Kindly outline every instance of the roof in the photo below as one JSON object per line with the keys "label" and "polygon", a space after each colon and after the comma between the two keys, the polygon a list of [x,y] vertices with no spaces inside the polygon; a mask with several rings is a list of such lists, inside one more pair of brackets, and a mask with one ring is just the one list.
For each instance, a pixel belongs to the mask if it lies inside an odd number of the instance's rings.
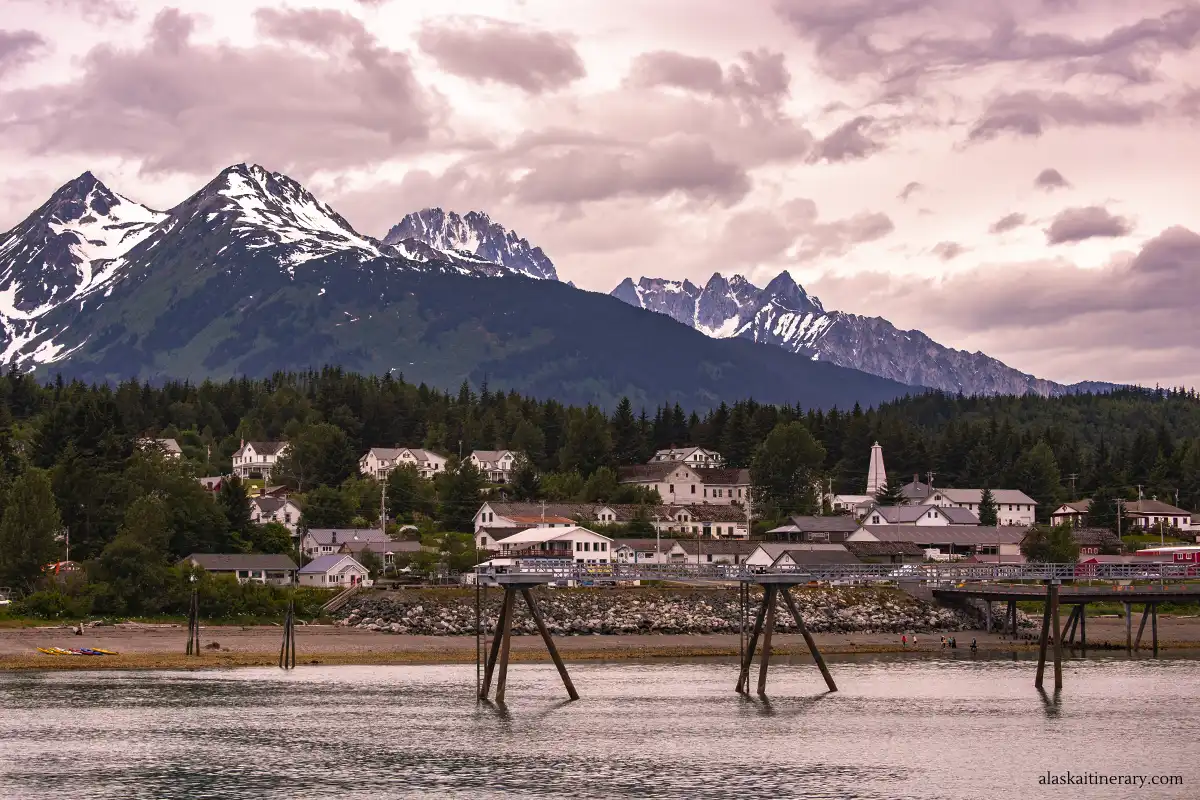
{"label": "roof", "polygon": [[[490,502],[483,503],[495,514],[506,518],[521,517],[528,517],[540,519],[543,511],[543,505],[539,503],[507,502]],[[586,518],[590,519],[594,517],[594,511],[600,504],[578,503],[567,503],[547,502],[544,507],[546,515],[573,519],[578,518]]]}
{"label": "roof", "polygon": [[181,454],[182,451],[177,441],[173,438],[159,438],[154,440],[157,445],[165,452],[171,454]]}
{"label": "roof", "polygon": [[676,461],[666,461],[642,465],[634,465],[618,466],[618,472],[619,480],[623,482],[659,482],[665,479],[673,470],[683,468],[692,470],[697,469],[690,465]]}
{"label": "roof", "polygon": [[804,544],[772,542],[759,542],[753,552],[761,551],[774,561],[779,555],[790,550],[821,551],[837,551],[843,549],[843,545],[839,544],[819,543]]}
{"label": "roof", "polygon": [[790,559],[797,564],[855,564],[860,563],[859,559],[843,545],[830,545],[825,549],[815,549],[801,545],[794,545],[775,558],[772,567],[786,557]]}
{"label": "roof", "polygon": [[1072,533],[1076,543],[1083,547],[1101,547],[1108,545],[1119,549],[1121,545],[1121,540],[1113,531],[1102,528],[1074,528]]}
{"label": "roof", "polygon": [[975,554],[965,560],[963,563],[972,563],[1023,564],[1027,562],[1026,557],[1022,554],[1006,554],[1002,556],[995,554]]}
{"label": "roof", "polygon": [[319,574],[328,572],[337,566],[343,561],[347,561],[365,571],[367,570],[357,561],[352,556],[338,553],[340,554],[325,555],[314,559],[309,563],[298,570],[300,574]]}
{"label": "roof", "polygon": [[913,542],[909,541],[881,542],[861,541],[845,542],[845,548],[858,557],[901,556],[924,557],[924,550]]}
{"label": "roof", "polygon": [[664,553],[669,551],[673,546],[676,540],[664,538],[657,540],[653,538],[638,538],[636,539],[614,539],[612,545],[612,549],[617,550],[626,547],[636,551],[647,551],[654,552],[657,545],[660,549],[657,551]]}
{"label": "roof", "polygon": [[417,552],[422,549],[421,543],[417,541],[405,540],[407,541],[390,541],[386,542],[374,541],[354,541],[343,543],[339,549],[340,552],[348,552],[354,554],[358,554],[364,551],[368,551],[379,554],[386,553],[400,553]]}
{"label": "roof", "polygon": [[1055,511],[1058,512],[1064,508],[1068,510],[1060,513],[1072,513],[1085,514],[1089,511],[1091,500],[1086,498],[1085,500],[1064,503]]}
{"label": "roof", "polygon": [[482,534],[486,534],[496,541],[515,533],[529,528],[536,527],[535,525],[521,525],[510,527],[482,527],[476,532]]}
{"label": "roof", "polygon": [[665,513],[674,518],[685,511],[693,521],[729,522],[747,523],[747,515],[745,509],[739,506],[731,505],[703,504],[695,504],[691,505],[665,505]]}
{"label": "roof", "polygon": [[474,450],[471,455],[478,461],[482,463],[493,463],[499,460],[506,455],[512,455],[514,451],[506,450]]}
{"label": "roof", "polygon": [[536,527],[540,523],[544,523],[573,525],[576,521],[573,518],[547,514],[544,518],[540,515],[510,515],[505,517],[521,524],[527,524],[532,527]]}
{"label": "roof", "polygon": [[507,545],[545,542],[580,533],[587,533],[611,541],[611,538],[579,526],[573,526],[564,528],[544,528],[538,527],[522,530],[500,540],[502,544]]}
{"label": "roof", "polygon": [[287,446],[287,442],[283,441],[247,441],[241,445],[235,455],[241,455],[247,447],[252,447],[255,452],[262,455],[276,455]]}
{"label": "roof", "polygon": [[953,525],[977,525],[979,521],[978,517],[971,511],[965,508],[937,507],[926,505],[880,506],[876,505],[867,510],[867,515],[879,514],[881,518],[890,524],[914,524],[920,519],[935,511],[943,516]]}
{"label": "roof", "polygon": [[892,542],[912,542],[920,546],[936,544],[976,545],[1019,544],[1026,532],[1026,528],[1018,526],[986,526],[972,525],[922,526],[866,525],[859,528],[866,531],[881,541]]}
{"label": "roof", "polygon": [[859,524],[851,515],[835,515],[831,516],[791,516],[791,524],[796,532],[852,532],[858,529]]}
{"label": "roof", "polygon": [[928,484],[917,481],[913,481],[901,487],[901,492],[907,497],[913,500],[923,500],[931,493],[932,487]]}
{"label": "roof", "polygon": [[284,570],[297,570],[296,565],[289,556],[278,554],[191,554],[182,561],[191,562],[208,571],[263,570],[279,571]]}
{"label": "roof", "polygon": [[357,540],[364,541],[391,542],[393,540],[383,532],[375,528],[362,529],[358,528],[343,528],[341,529],[308,529],[307,534],[313,538],[318,545],[325,545],[340,544]]}
{"label": "roof", "polygon": [[266,495],[262,496],[253,496],[249,498],[251,504],[257,506],[261,513],[265,513],[272,514],[280,509],[286,504],[290,502],[287,498]]}
{"label": "roof", "polygon": [[225,476],[209,476],[207,477],[201,477],[197,479],[199,483],[207,489],[212,490],[217,490],[225,479]]}
{"label": "roof", "polygon": [[[952,502],[961,504],[978,505],[981,501],[983,489],[955,489],[938,487],[933,490],[933,494],[939,494]],[[1012,504],[1037,505],[1036,501],[1020,490],[1010,489],[992,489],[992,494],[995,502],[999,505]]]}
{"label": "roof", "polygon": [[685,460],[690,455],[698,451],[715,456],[719,459],[721,455],[715,451],[705,448],[697,446],[685,446],[685,447],[661,449],[656,451],[652,459],[652,462]]}
{"label": "roof", "polygon": [[721,539],[706,539],[698,542],[694,539],[681,539],[676,542],[687,554],[695,554],[699,551],[704,554],[723,555],[748,555],[754,551],[760,543],[755,541]]}
{"label": "roof", "polygon": [[1145,500],[1126,502],[1123,507],[1126,515],[1146,515],[1191,516],[1191,512],[1185,510],[1158,500]]}

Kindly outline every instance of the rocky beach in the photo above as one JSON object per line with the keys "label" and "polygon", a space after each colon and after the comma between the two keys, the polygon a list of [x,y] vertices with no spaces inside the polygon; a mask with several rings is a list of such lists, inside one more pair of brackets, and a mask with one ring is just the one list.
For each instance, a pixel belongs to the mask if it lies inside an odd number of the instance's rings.
{"label": "rocky beach", "polygon": [[[693,635],[737,633],[742,625],[737,592],[729,589],[629,588],[625,589],[549,589],[536,592],[545,623],[552,634],[562,636],[589,635],[672,634]],[[917,633],[962,631],[978,626],[981,618],[972,608],[951,609],[928,603],[894,589],[874,588],[813,587],[794,590],[794,596],[807,628],[813,633]],[[396,634],[443,636],[474,635],[476,623],[475,594],[473,590],[439,589],[365,594],[345,607],[337,624],[361,630]],[[537,630],[524,602],[519,597],[515,607],[513,634],[534,634]],[[489,589],[482,610],[489,631],[494,629],[503,595],[500,589]],[[795,621],[781,600],[777,606],[776,624],[779,631],[796,630]],[[752,594],[749,614],[753,616],[762,597]]]}

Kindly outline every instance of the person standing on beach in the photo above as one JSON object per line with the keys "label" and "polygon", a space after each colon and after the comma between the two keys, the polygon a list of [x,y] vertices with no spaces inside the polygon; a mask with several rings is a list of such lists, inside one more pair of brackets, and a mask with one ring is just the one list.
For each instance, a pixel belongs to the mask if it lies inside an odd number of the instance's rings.
{"label": "person standing on beach", "polygon": [[902,647],[907,647],[907,637],[906,635],[902,635]]}

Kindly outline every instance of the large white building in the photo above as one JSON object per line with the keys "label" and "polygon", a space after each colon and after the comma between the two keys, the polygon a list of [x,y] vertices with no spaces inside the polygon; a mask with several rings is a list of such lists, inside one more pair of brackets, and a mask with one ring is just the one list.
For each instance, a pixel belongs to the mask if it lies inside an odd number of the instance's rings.
{"label": "large white building", "polygon": [[[1029,526],[1035,524],[1036,501],[1020,490],[1008,489],[993,489],[992,494],[998,508],[998,523],[1003,526]],[[952,489],[934,488],[917,504],[926,506],[957,507],[966,509],[978,515],[983,489]]]}
{"label": "large white building", "polygon": [[639,519],[661,534],[686,534],[694,537],[748,539],[750,534],[750,522],[743,507],[731,505],[699,504],[642,506],[627,504],[571,503],[550,502],[544,503],[516,503],[488,501],[481,506],[474,517],[474,527],[482,547],[490,549],[494,536],[509,528],[550,527],[568,527],[582,523],[625,524]]}
{"label": "large white building", "polygon": [[241,445],[232,458],[233,474],[241,478],[261,477],[265,479],[269,479],[277,462],[287,451],[288,443],[279,441],[272,441],[247,442],[243,441]]}
{"label": "large white building", "polygon": [[360,473],[383,481],[394,468],[402,466],[413,466],[422,477],[429,479],[445,469],[447,457],[429,450],[413,448],[376,448],[371,449],[359,459]]}
{"label": "large white building", "polygon": [[663,503],[672,505],[693,504],[712,504],[723,505],[748,503],[750,499],[750,478],[748,469],[691,467],[681,462],[664,461],[645,465],[619,467],[620,483],[633,484],[656,490]]}
{"label": "large white building", "polygon": [[864,524],[879,525],[945,526],[950,525],[979,525],[979,520],[975,513],[965,508],[950,506],[907,505],[903,506],[884,506],[873,504],[868,507],[863,516]]}
{"label": "large white building", "polygon": [[517,458],[517,453],[510,450],[495,450],[491,451],[477,450],[471,453],[469,460],[484,476],[488,480],[493,483],[506,483],[510,481]]}
{"label": "large white building", "polygon": [[579,526],[563,528],[533,528],[522,530],[498,541],[499,556],[503,557],[532,556],[551,558],[570,559],[579,564],[610,564],[613,557],[611,538]]}
{"label": "large white building", "polygon": [[658,450],[648,463],[675,462],[698,467],[724,467],[724,460],[720,453],[700,447],[683,447]]}

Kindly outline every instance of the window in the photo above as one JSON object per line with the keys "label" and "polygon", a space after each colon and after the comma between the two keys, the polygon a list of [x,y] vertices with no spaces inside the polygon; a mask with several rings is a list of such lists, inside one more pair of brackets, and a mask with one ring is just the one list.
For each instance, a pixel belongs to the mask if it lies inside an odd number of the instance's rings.
{"label": "window", "polygon": [[739,489],[737,491],[737,496],[740,498],[742,495],[742,491],[743,490]]}
{"label": "window", "polygon": [[690,493],[694,495],[696,492],[696,486],[694,483],[690,485],[691,489]]}
{"label": "window", "polygon": [[601,551],[607,552],[607,544],[606,542],[602,542],[601,541],[600,546]]}
{"label": "window", "polygon": [[880,524],[880,516],[877,514],[872,516],[872,523],[878,525],[876,524]]}
{"label": "window", "polygon": [[713,556],[710,552],[710,554],[707,554],[707,561],[711,563],[713,560]]}
{"label": "window", "polygon": [[592,548],[591,547],[591,543],[589,542],[584,542],[584,550],[590,552]]}
{"label": "window", "polygon": [[675,493],[675,489],[674,484],[669,484],[669,493],[673,494]]}

